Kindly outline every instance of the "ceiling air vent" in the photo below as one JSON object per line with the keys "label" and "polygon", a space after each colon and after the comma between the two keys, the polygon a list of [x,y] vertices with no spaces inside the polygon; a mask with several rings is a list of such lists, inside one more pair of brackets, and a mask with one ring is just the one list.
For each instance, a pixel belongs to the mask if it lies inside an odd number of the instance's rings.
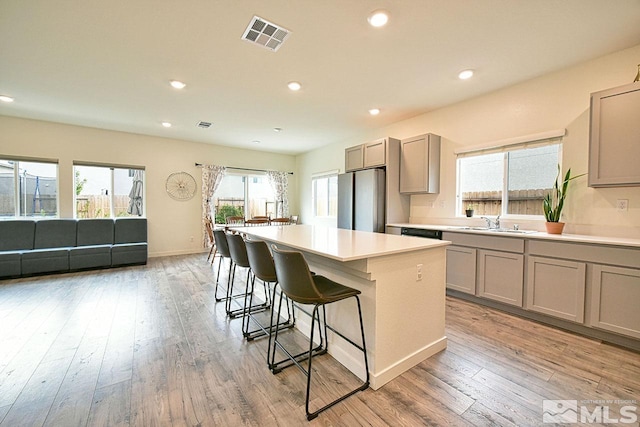
{"label": "ceiling air vent", "polygon": [[266,48],[273,51],[277,51],[284,42],[290,33],[290,31],[268,21],[256,16],[254,16],[243,34],[242,39]]}
{"label": "ceiling air vent", "polygon": [[199,121],[197,124],[198,127],[206,129],[212,126],[212,123],[210,122],[203,121]]}

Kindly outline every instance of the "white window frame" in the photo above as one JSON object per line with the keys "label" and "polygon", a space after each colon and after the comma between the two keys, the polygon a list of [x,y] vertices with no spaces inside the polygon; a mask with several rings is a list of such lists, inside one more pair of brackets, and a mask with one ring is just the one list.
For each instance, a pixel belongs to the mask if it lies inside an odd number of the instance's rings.
{"label": "white window frame", "polygon": [[317,183],[319,179],[329,179],[335,177],[337,181],[339,170],[329,170],[331,171],[320,172],[312,174],[311,180],[312,200],[312,212],[314,218],[322,218],[337,219],[337,215],[329,215],[329,207],[330,195],[328,190],[327,192],[327,199],[326,203],[327,209],[327,215],[317,215],[317,201],[318,201],[316,196],[317,192]]}
{"label": "white window frame", "polygon": [[82,162],[78,162],[74,161],[72,170],[73,182],[72,192],[73,196],[73,214],[74,218],[78,219],[77,214],[77,201],[75,172],[77,167],[96,167],[110,169],[109,186],[108,191],[110,206],[109,218],[116,218],[114,207],[114,169],[120,169],[124,170],[131,169],[142,170],[144,174],[142,190],[142,202],[143,211],[140,218],[146,218],[147,214],[146,191],[147,182],[146,173],[146,169],[144,166],[122,165],[106,164]]}
{"label": "white window frame", "polygon": [[14,217],[4,217],[7,219],[35,217],[39,215],[33,215],[29,216],[20,214],[21,199],[20,196],[20,175],[19,171],[21,162],[32,163],[43,163],[55,165],[56,169],[56,213],[52,218],[59,218],[60,214],[60,186],[59,161],[55,159],[31,158],[25,157],[4,156],[0,156],[4,160],[14,162],[13,175],[14,173],[14,186],[13,190],[14,196]]}
{"label": "white window frame", "polygon": [[566,133],[566,129],[561,129],[542,133],[514,138],[497,142],[486,147],[474,148],[456,152],[456,198],[455,217],[465,217],[462,213],[463,203],[460,186],[461,180],[461,159],[463,158],[498,153],[504,153],[503,164],[503,174],[501,208],[500,217],[517,220],[520,219],[526,220],[543,219],[544,215],[534,215],[508,214],[509,164],[508,153],[531,148],[554,145],[558,145],[558,164],[562,165],[563,140],[562,138]]}

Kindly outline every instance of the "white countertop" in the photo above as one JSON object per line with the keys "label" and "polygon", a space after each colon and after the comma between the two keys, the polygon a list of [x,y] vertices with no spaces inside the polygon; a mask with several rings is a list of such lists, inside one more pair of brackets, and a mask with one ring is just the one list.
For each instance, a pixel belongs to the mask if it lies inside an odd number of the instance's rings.
{"label": "white countertop", "polygon": [[445,246],[451,242],[437,240],[375,233],[309,225],[288,225],[280,226],[233,227],[237,231],[261,239],[277,243],[306,252],[312,253],[343,262],[427,249]]}
{"label": "white countertop", "polygon": [[451,232],[469,233],[513,238],[550,240],[562,242],[571,242],[593,244],[631,247],[640,248],[640,239],[635,239],[586,235],[563,234],[559,235],[549,234],[545,232],[517,233],[499,232],[495,232],[484,230],[476,230],[464,229],[464,227],[458,226],[423,224],[393,223],[386,226],[400,227],[404,227],[439,230]]}

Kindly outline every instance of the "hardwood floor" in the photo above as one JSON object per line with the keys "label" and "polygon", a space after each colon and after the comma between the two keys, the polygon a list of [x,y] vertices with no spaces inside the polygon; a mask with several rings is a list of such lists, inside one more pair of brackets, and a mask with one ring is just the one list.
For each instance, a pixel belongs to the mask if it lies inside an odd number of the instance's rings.
{"label": "hardwood floor", "polygon": [[[212,271],[203,254],[151,259],[146,266],[0,281],[0,427],[29,426],[188,426],[298,426],[307,424],[304,413],[305,377],[293,367],[273,376],[265,366],[266,339],[245,342],[241,332],[241,320],[227,320],[223,303],[215,303]],[[574,400],[594,411],[595,403],[585,401],[610,401],[610,417],[619,417],[622,405],[637,405],[640,400],[640,354],[448,297],[447,302],[448,348],[376,391],[370,389],[359,393],[318,416],[310,425],[370,426],[410,426],[433,425],[476,426],[494,425],[515,426],[542,426],[542,399]],[[352,385],[356,380],[329,356],[322,356],[315,367],[323,377],[314,383],[313,408]],[[296,331],[287,334],[291,343],[302,341]]]}

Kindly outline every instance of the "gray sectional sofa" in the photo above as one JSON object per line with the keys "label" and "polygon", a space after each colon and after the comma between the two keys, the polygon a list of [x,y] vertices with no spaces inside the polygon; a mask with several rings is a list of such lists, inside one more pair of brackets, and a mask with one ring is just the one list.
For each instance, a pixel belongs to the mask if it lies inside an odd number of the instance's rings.
{"label": "gray sectional sofa", "polygon": [[147,223],[145,218],[119,218],[115,219],[50,219],[32,220],[28,219],[0,221],[0,279],[46,273],[61,272],[139,264],[146,264],[148,255],[147,244]]}

